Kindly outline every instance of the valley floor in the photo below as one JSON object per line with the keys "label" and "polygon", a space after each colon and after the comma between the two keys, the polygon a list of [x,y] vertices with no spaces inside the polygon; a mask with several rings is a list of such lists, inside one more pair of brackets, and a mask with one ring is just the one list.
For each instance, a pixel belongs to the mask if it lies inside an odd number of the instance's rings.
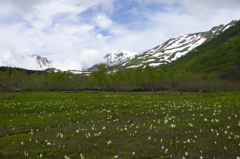
{"label": "valley floor", "polygon": [[179,92],[164,91],[155,93],[143,92],[122,93],[90,92],[32,92],[22,93],[0,92],[0,158],[101,158],[105,159],[118,158],[222,158],[235,158],[240,157],[240,141],[239,137],[240,133],[240,93],[236,92],[224,93],[183,93],[181,96]]}

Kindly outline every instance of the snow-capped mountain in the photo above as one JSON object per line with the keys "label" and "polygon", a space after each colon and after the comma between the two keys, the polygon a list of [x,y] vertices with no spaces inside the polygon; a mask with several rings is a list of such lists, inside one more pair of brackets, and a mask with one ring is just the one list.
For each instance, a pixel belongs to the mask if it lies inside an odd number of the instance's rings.
{"label": "snow-capped mountain", "polygon": [[[126,51],[119,51],[117,52],[109,53],[104,56],[105,62],[100,64],[103,64],[104,64],[109,67],[110,66],[116,65],[116,64],[133,59],[138,53]],[[99,64],[96,64],[91,67],[86,69],[83,69],[83,71],[87,71],[92,72],[97,70],[97,67]]]}
{"label": "snow-capped mountain", "polygon": [[46,68],[50,66],[52,62],[53,61],[49,61],[47,58],[43,57],[39,56],[41,55],[35,54],[34,55],[30,55],[30,57],[32,57],[36,59],[37,63],[37,66],[38,64],[40,68]]}
{"label": "snow-capped mountain", "polygon": [[110,66],[116,64],[120,62],[122,62],[126,60],[129,60],[135,57],[136,54],[137,56],[137,53],[126,51],[118,51],[120,52],[110,53],[106,54],[104,57],[105,60],[106,58],[106,65]]}
{"label": "snow-capped mountain", "polygon": [[236,23],[238,21],[232,21],[232,22],[226,25],[222,25],[214,27],[209,31],[190,34],[188,34],[184,36],[176,36],[170,39],[162,44],[142,53],[136,54],[133,58],[129,59],[123,60],[119,63],[113,66],[115,69],[122,68],[144,67],[148,65],[153,67],[169,63],[185,55],[190,51],[207,41],[215,37],[222,32],[223,32],[230,27]]}

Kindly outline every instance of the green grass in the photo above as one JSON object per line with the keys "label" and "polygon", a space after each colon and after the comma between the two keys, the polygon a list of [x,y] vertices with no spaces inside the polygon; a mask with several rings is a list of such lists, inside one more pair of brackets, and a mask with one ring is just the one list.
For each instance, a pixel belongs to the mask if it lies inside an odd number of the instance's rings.
{"label": "green grass", "polygon": [[184,93],[181,95],[177,92],[166,91],[155,94],[148,92],[123,93],[69,92],[38,92],[18,93],[0,92],[0,158],[41,158],[82,158],[109,158],[147,158],[215,158],[235,158],[240,157],[239,151],[240,149],[240,110],[239,106],[240,93],[236,92],[228,93]]}

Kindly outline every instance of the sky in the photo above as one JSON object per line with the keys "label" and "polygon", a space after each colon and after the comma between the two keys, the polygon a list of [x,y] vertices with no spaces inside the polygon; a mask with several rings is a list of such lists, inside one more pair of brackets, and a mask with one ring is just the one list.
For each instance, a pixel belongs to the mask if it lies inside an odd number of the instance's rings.
{"label": "sky", "polygon": [[48,59],[48,60],[53,61],[51,67],[63,70],[79,70],[90,67],[98,63],[104,62],[103,56],[110,52],[127,51],[139,53],[143,52],[161,44],[171,38],[177,35],[185,35],[189,33],[208,31],[213,27],[222,24],[227,24],[233,20],[240,20],[240,0],[88,0],[0,0],[0,66],[4,66],[19,67],[29,69],[39,69],[35,60],[28,55],[37,54]]}

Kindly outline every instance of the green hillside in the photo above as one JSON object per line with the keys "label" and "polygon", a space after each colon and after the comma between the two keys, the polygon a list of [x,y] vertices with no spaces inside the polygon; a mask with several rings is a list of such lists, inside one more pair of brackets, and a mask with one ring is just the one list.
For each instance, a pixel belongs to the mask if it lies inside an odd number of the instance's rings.
{"label": "green hillside", "polygon": [[171,71],[184,70],[188,72],[197,73],[211,73],[223,79],[227,79],[234,82],[240,81],[240,42],[240,22],[235,23],[237,24],[228,29],[224,32],[220,34],[215,38],[210,41],[206,42],[200,46],[190,52],[185,56],[169,64],[158,67],[166,71]]}

